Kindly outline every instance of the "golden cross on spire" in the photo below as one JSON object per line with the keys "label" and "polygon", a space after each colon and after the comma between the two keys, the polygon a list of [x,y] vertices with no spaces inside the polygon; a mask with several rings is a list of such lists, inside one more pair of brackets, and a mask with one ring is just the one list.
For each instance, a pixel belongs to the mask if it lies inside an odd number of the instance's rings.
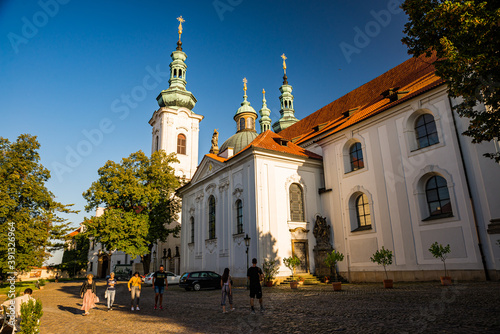
{"label": "golden cross on spire", "polygon": [[286,74],[286,67],[287,69],[286,64],[285,60],[287,59],[287,58],[284,53],[281,55],[281,57],[283,60],[283,66],[285,76]]}
{"label": "golden cross on spire", "polygon": [[179,40],[180,42],[182,31],[182,23],[186,22],[185,21],[182,17],[183,16],[178,17],[177,19],[179,22],[178,32],[179,34]]}
{"label": "golden cross on spire", "polygon": [[247,85],[247,79],[245,78],[247,77],[243,78],[244,88],[243,88],[246,95],[247,87],[246,83]]}

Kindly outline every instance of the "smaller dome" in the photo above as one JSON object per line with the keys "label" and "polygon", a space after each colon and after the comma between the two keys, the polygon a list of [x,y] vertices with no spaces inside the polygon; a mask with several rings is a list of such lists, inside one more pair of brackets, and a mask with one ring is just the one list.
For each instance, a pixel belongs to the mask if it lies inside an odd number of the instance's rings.
{"label": "smaller dome", "polygon": [[241,104],[241,106],[237,111],[234,117],[236,118],[237,115],[244,113],[253,113],[256,117],[257,119],[258,115],[254,109],[247,100],[247,97],[245,93],[244,97],[244,101]]}
{"label": "smaller dome", "polygon": [[257,132],[253,131],[240,131],[232,136],[223,143],[220,149],[220,153],[224,151],[229,147],[233,147],[233,153],[236,154],[244,148],[254,140],[258,136]]}

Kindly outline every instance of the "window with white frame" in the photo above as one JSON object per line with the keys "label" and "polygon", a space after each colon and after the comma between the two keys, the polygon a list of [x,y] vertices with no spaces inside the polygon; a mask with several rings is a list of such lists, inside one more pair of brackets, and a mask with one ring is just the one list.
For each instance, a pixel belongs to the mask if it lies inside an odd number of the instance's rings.
{"label": "window with white frame", "polygon": [[213,195],[209,197],[209,217],[208,221],[209,225],[209,239],[215,239],[216,237],[216,210],[215,199]]}
{"label": "window with white frame", "polygon": [[364,168],[364,164],[362,148],[361,143],[357,142],[353,144],[352,144],[349,149],[349,154],[350,164],[351,168],[350,171],[355,171]]}
{"label": "window with white frame", "polygon": [[419,149],[423,148],[439,143],[439,141],[436,124],[433,115],[427,113],[418,117],[415,123],[415,134],[417,142],[418,148]]}
{"label": "window with white frame", "polygon": [[290,220],[296,222],[301,222],[305,221],[304,213],[304,209],[303,192],[302,187],[296,183],[292,183],[289,188],[290,206]]}
{"label": "window with white frame", "polygon": [[430,217],[426,219],[435,219],[439,218],[450,217],[453,215],[449,192],[446,179],[438,175],[434,175],[426,183],[425,190],[425,194]]}
{"label": "window with white frame", "polygon": [[236,202],[236,228],[237,234],[241,234],[244,233],[243,228],[243,219],[242,202],[239,198]]}

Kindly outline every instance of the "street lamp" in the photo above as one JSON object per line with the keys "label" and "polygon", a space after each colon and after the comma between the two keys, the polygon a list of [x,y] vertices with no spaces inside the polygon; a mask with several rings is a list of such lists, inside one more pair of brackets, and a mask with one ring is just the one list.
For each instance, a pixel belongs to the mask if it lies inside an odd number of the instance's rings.
{"label": "street lamp", "polygon": [[153,251],[153,271],[156,272],[156,251]]}
{"label": "street lamp", "polygon": [[[251,238],[250,238],[247,233],[244,239],[246,247],[247,267],[246,265],[247,269],[248,271],[249,263],[249,250],[250,242]],[[247,277],[247,289],[249,288],[248,275]]]}
{"label": "street lamp", "polygon": [[167,255],[166,257],[166,252],[167,252],[165,248],[163,250],[163,256],[162,258],[164,263],[164,267],[167,268],[166,263]]}

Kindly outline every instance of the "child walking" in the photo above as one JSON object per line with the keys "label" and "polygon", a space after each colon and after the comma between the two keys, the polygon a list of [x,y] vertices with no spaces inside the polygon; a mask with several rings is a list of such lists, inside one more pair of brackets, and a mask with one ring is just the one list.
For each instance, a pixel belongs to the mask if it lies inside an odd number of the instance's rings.
{"label": "child walking", "polygon": [[235,309],[233,306],[232,290],[231,279],[229,275],[229,269],[225,268],[221,279],[222,297],[221,303],[223,311],[223,313],[227,313],[225,305],[226,305],[226,295],[228,298],[229,302],[231,311],[234,311]]}
{"label": "child walking", "polygon": [[[140,310],[139,306],[139,302],[141,289],[142,280],[139,274],[139,272],[135,272],[133,277],[129,280],[128,285],[129,291],[131,291],[131,310],[134,311],[134,303],[135,305],[135,310],[139,311]],[[131,286],[132,283],[132,288]]]}
{"label": "child walking", "polygon": [[106,293],[107,301],[108,311],[112,310],[112,307],[115,299],[117,279],[116,281],[114,272],[110,272],[110,276],[107,280],[107,288]]}

